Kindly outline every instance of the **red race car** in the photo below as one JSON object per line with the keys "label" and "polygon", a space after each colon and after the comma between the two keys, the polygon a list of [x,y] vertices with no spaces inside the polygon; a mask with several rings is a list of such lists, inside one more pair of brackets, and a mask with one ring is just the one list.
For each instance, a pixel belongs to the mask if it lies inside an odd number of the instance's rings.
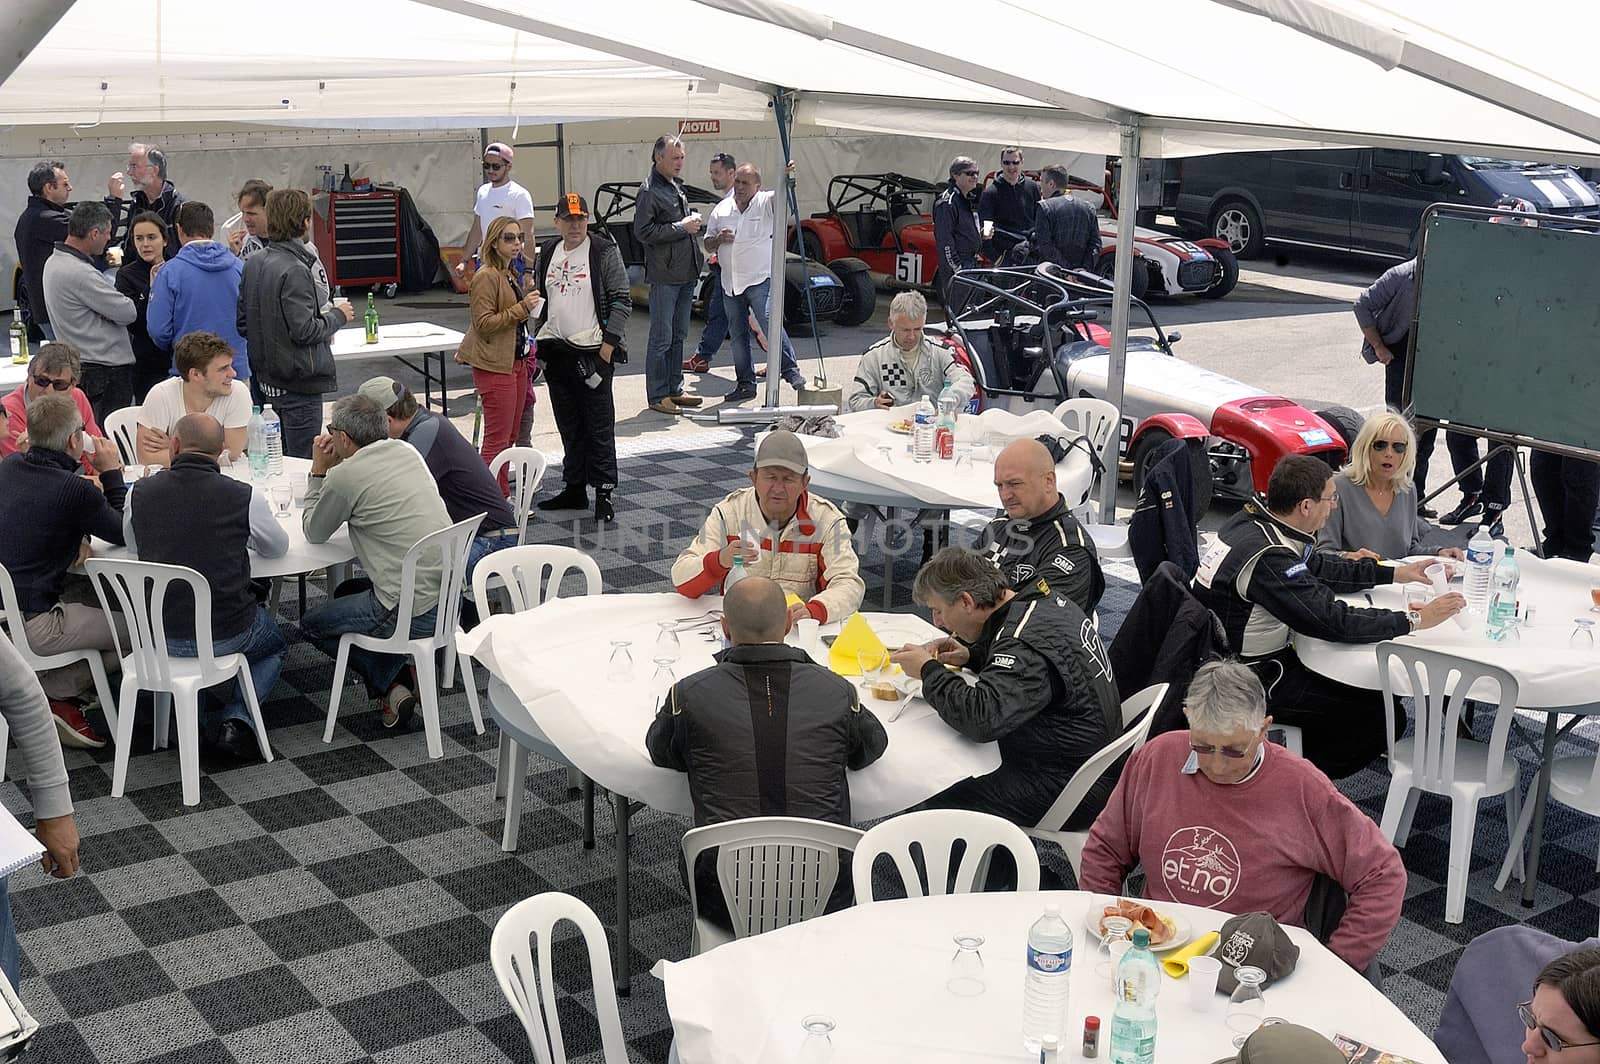
{"label": "red race car", "polygon": [[799,221],[807,257],[830,265],[840,257],[863,260],[876,277],[900,287],[932,288],[937,264],[931,208],[943,185],[892,173],[841,175],[830,180],[827,199],[828,209]]}

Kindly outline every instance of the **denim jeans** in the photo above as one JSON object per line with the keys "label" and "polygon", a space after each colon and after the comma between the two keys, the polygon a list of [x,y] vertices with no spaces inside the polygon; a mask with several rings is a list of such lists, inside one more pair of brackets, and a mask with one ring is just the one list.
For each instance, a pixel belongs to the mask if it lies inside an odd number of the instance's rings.
{"label": "denim jeans", "polygon": [[[307,640],[328,656],[336,658],[341,634],[352,633],[385,637],[394,633],[397,622],[396,610],[383,607],[372,590],[336,598],[327,604],[307,612],[301,619],[301,630]],[[348,664],[364,681],[372,698],[383,698],[395,683],[408,659],[398,655],[377,653],[358,647],[351,647]],[[434,630],[436,607],[412,618],[409,635],[414,638],[429,635]]]}
{"label": "denim jeans", "polygon": [[306,393],[286,392],[275,396],[264,396],[265,403],[270,404],[280,420],[284,455],[308,459],[312,457],[312,444],[322,429],[323,398],[321,393]]}
{"label": "denim jeans", "polygon": [[468,588],[478,562],[485,556],[517,545],[518,538],[514,533],[503,535],[478,535],[471,541],[467,569],[465,577]]}
{"label": "denim jeans", "polygon": [[[724,295],[723,299],[730,335],[737,385],[754,387],[756,379],[752,362],[752,336],[747,319],[752,313],[765,330],[768,318],[768,303],[771,284],[770,279],[753,285],[736,295]],[[781,335],[782,355],[782,377],[791,383],[801,376],[793,349],[785,331]]]}
{"label": "denim jeans", "polygon": [[[287,654],[287,643],[268,609],[258,606],[252,625],[243,632],[229,638],[213,641],[213,652],[218,655],[243,653],[248,663],[258,704],[264,704],[277,681]],[[236,680],[228,684],[229,692],[227,702],[220,712],[206,713],[202,702],[202,723],[209,729],[229,719],[238,720],[253,727],[243,694]],[[167,644],[169,655],[176,657],[197,657],[197,643],[193,640],[168,639]]]}
{"label": "denim jeans", "polygon": [[19,947],[15,930],[8,888],[8,877],[0,877],[0,969],[10,982],[14,990],[18,989],[20,974],[20,962]]}
{"label": "denim jeans", "polygon": [[645,365],[647,401],[654,402],[683,393],[682,362],[696,282],[681,284],[651,284],[649,292],[649,312],[650,318]]}
{"label": "denim jeans", "polygon": [[704,308],[705,322],[696,354],[710,363],[729,334],[728,322],[722,295],[720,264],[713,263],[710,268],[708,291],[710,295]]}

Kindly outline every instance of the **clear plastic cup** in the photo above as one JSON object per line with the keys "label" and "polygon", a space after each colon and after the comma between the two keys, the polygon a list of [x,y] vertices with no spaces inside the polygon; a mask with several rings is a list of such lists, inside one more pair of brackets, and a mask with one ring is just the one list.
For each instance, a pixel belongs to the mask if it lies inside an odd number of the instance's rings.
{"label": "clear plastic cup", "polygon": [[1197,956],[1189,961],[1186,982],[1188,987],[1190,1007],[1197,1011],[1207,1011],[1214,1006],[1221,964],[1217,958],[1209,956]]}

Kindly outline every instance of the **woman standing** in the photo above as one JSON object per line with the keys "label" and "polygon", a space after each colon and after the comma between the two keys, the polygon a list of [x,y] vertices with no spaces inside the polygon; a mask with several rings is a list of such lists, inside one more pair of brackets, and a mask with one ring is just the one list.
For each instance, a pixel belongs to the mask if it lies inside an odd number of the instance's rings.
{"label": "woman standing", "polygon": [[[481,455],[486,464],[513,444],[520,423],[528,389],[528,364],[527,321],[544,301],[538,291],[522,292],[511,264],[521,250],[524,238],[518,221],[502,216],[492,221],[480,250],[481,266],[474,274],[469,289],[471,321],[455,357],[457,362],[472,366],[474,385],[481,398],[484,422]],[[501,491],[507,488],[507,473],[503,469],[499,478]]]}
{"label": "woman standing", "polygon": [[627,270],[613,241],[588,232],[588,205],[577,193],[567,193],[556,208],[555,225],[560,237],[540,247],[534,276],[545,301],[537,337],[550,393],[551,406],[564,447],[562,492],[539,505],[544,510],[580,509],[588,507],[587,486],[595,487],[595,518],[600,522],[615,521],[612,496],[617,480],[614,410],[612,384],[616,363],[626,361],[624,329],[631,309]]}
{"label": "woman standing", "polygon": [[[1358,558],[1396,559],[1432,552],[1423,544],[1443,534],[1419,516],[1413,473],[1417,458],[1417,439],[1408,421],[1399,414],[1387,410],[1369,417],[1352,443],[1348,466],[1334,478],[1338,501],[1324,527],[1317,533],[1316,548]],[[1460,559],[1463,555],[1459,548],[1447,547],[1436,551],[1440,556]]]}
{"label": "woman standing", "polygon": [[136,256],[119,267],[115,282],[116,289],[135,303],[137,314],[135,321],[127,327],[135,359],[133,374],[133,394],[135,403],[141,403],[149,389],[167,377],[172,367],[172,354],[152,341],[147,328],[147,311],[151,284],[163,264],[168,232],[166,224],[159,215],[150,210],[134,216],[131,223],[131,235]]}

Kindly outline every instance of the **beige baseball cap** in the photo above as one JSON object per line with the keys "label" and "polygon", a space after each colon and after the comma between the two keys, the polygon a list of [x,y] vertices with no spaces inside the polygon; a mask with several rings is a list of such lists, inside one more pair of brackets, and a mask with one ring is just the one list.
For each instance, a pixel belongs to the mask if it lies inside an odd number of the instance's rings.
{"label": "beige baseball cap", "polygon": [[784,430],[776,430],[769,433],[758,447],[753,468],[758,469],[770,466],[781,467],[801,475],[808,474],[808,459],[803,445],[795,433]]}

